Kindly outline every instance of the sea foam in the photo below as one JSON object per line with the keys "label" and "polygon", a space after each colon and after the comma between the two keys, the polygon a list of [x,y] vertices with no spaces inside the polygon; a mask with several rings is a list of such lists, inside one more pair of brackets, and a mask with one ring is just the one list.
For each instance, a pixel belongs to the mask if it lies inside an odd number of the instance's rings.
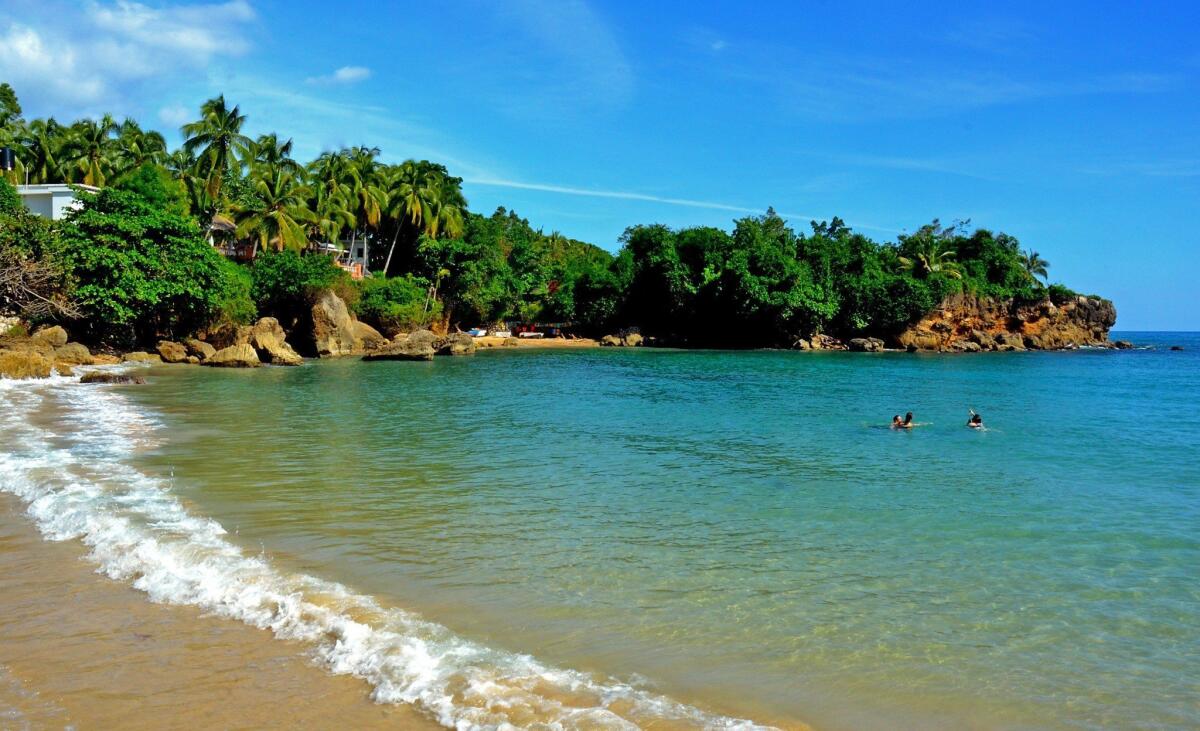
{"label": "sea foam", "polygon": [[119,388],[83,385],[58,377],[37,382],[0,381],[0,489],[18,496],[47,540],[79,540],[91,549],[88,556],[106,576],[132,584],[156,602],[189,605],[272,632],[278,638],[308,642],[314,657],[332,673],[353,675],[370,683],[375,702],[412,704],[443,725],[453,728],[623,729],[651,725],[662,727],[748,729],[761,728],[748,721],[715,715],[631,683],[545,665],[531,656],[492,649],[458,636],[442,626],[402,609],[381,606],[376,600],[337,583],[279,569],[266,555],[250,555],[230,540],[219,522],[192,514],[171,492],[170,478],[148,474],[133,467],[132,456],[163,439],[163,424],[140,409]]}

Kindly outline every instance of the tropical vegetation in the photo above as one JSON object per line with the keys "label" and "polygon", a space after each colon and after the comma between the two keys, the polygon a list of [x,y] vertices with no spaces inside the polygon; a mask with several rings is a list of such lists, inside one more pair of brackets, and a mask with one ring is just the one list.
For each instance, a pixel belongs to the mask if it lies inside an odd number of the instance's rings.
{"label": "tropical vegetation", "polygon": [[[899,331],[957,291],[1002,298],[1064,298],[1073,294],[1060,285],[1046,286],[1049,265],[1036,251],[1022,250],[1016,238],[959,223],[944,227],[937,220],[891,242],[877,243],[835,217],[798,232],[772,211],[735,221],[732,230],[637,225],[626,230],[616,254],[552,231],[548,233],[504,207],[487,216],[470,210],[459,179],[440,164],[422,159],[387,163],[379,148],[363,145],[328,151],[307,162],[295,159],[293,141],[275,133],[250,135],[242,108],[220,96],[202,103],[196,120],[181,126],[182,145],[172,151],[162,134],[110,116],[63,124],[52,118],[26,120],[12,87],[0,83],[0,144],[16,151],[16,168],[4,174],[9,183],[69,183],[100,188],[98,193],[81,192],[82,207],[62,222],[48,223],[13,205],[10,186],[0,182],[0,267],[21,276],[0,277],[0,309],[18,310],[33,318],[75,320],[82,336],[98,341],[133,342],[272,315],[289,327],[302,319],[316,293],[332,287],[366,320],[390,333],[421,326],[448,328],[510,321],[571,323],[579,333],[597,334],[632,327],[680,344],[782,347],[814,333],[888,335]],[[368,277],[354,283],[330,253],[348,249],[363,251]]]}

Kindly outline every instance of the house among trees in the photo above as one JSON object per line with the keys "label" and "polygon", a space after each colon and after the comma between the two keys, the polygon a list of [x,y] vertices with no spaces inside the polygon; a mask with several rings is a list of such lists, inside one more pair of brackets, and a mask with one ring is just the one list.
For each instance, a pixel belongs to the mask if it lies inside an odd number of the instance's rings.
{"label": "house among trees", "polygon": [[53,220],[60,220],[80,205],[76,197],[76,188],[89,192],[96,192],[100,189],[93,186],[82,185],[50,184],[36,184],[32,185],[19,185],[15,186],[23,204],[34,214]]}

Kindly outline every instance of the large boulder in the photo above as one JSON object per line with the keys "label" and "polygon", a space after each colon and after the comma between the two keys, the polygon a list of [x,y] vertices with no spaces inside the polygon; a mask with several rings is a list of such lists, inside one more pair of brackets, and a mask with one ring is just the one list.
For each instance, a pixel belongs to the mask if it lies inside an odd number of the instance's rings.
{"label": "large boulder", "polygon": [[374,328],[363,322],[355,320],[351,323],[352,332],[356,343],[359,349],[370,351],[378,350],[389,345],[389,340]]}
{"label": "large boulder", "polygon": [[299,365],[304,361],[286,341],[284,332],[278,321],[271,317],[265,317],[257,321],[250,331],[249,345],[256,351],[258,356],[261,361],[276,365],[293,366]]}
{"label": "large boulder", "polygon": [[439,337],[431,331],[426,329],[419,329],[409,334],[405,340],[409,344],[415,347],[428,347],[436,351],[439,344]]}
{"label": "large boulder", "polygon": [[135,351],[124,354],[122,357],[122,362],[138,362],[161,363],[163,358],[158,354],[152,354],[141,351]]}
{"label": "large boulder", "polygon": [[261,362],[255,349],[249,343],[243,343],[219,350],[203,361],[202,365],[216,367],[258,367]]}
{"label": "large boulder", "polygon": [[600,340],[600,345],[603,347],[615,347],[623,345],[623,342],[621,338],[615,335],[605,335]]}
{"label": "large boulder", "polygon": [[165,363],[186,363],[188,356],[187,349],[182,344],[170,341],[162,340],[157,345],[157,352]]}
{"label": "large boulder", "polygon": [[473,338],[469,335],[465,333],[452,333],[440,342],[436,352],[440,355],[461,356],[474,354],[476,349],[476,345]]}
{"label": "large boulder", "polygon": [[352,354],[361,349],[361,342],[355,339],[354,322],[344,302],[332,291],[326,290],[318,298],[311,310],[312,320],[312,337],[316,353],[320,357],[326,357]]}
{"label": "large boulder", "polygon": [[852,339],[848,342],[849,350],[857,352],[882,352],[884,349],[884,342],[877,338],[870,337],[866,338],[856,338]]}
{"label": "large boulder", "polygon": [[643,336],[639,333],[634,332],[626,335],[623,339],[624,345],[630,347],[637,347],[642,345],[644,341]]}
{"label": "large boulder", "polygon": [[186,348],[190,356],[195,357],[202,361],[216,352],[217,349],[211,344],[194,338],[188,338],[183,341],[183,344]]}
{"label": "large boulder", "polygon": [[22,379],[50,377],[53,367],[53,361],[33,348],[23,350],[10,350],[0,351],[0,378]]}
{"label": "large boulder", "polygon": [[89,365],[93,363],[94,359],[87,347],[80,343],[74,342],[69,342],[55,349],[55,360],[60,363],[64,363],[70,365]]}
{"label": "large boulder", "polygon": [[60,326],[56,326],[45,327],[34,333],[31,337],[32,342],[43,343],[55,348],[65,345],[68,341],[68,337],[66,331]]}
{"label": "large boulder", "polygon": [[401,340],[396,341],[381,349],[363,355],[363,360],[369,361],[380,360],[408,360],[425,361],[434,359],[435,351],[432,342],[423,337],[412,337],[423,331],[418,331]]}
{"label": "large boulder", "polygon": [[252,328],[250,326],[226,323],[209,331],[205,336],[215,351],[232,346],[249,342]]}

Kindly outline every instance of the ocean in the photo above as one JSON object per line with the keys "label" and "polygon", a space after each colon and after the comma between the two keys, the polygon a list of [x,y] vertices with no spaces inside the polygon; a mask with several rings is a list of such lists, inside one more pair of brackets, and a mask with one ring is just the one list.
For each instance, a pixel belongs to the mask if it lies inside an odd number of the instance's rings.
{"label": "ocean", "polygon": [[[443,726],[572,728],[1063,729],[1192,729],[1200,725],[1200,420],[1200,334],[1114,333],[1139,349],[954,355],[632,349],[493,351],[428,363],[329,361],[244,371],[164,366],[148,368],[143,387],[84,386],[67,382],[0,382],[0,489],[17,496],[45,538],[79,542],[91,565],[159,601],[269,630],[330,673],[360,678],[376,703],[406,703]],[[908,432],[888,429],[892,416],[912,411],[918,426]],[[983,414],[985,430],[965,428],[969,408]]]}

